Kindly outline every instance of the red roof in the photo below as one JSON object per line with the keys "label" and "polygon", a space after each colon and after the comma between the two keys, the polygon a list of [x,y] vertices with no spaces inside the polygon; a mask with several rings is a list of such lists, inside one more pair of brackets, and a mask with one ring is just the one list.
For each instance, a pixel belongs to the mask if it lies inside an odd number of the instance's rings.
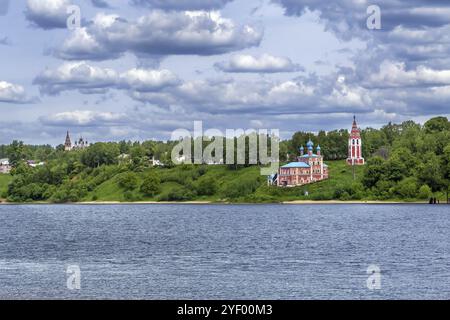
{"label": "red roof", "polygon": [[360,134],[360,130],[357,125],[356,120],[356,116],[354,116],[354,119],[352,127],[351,134],[350,134],[352,139],[359,139],[361,137]]}

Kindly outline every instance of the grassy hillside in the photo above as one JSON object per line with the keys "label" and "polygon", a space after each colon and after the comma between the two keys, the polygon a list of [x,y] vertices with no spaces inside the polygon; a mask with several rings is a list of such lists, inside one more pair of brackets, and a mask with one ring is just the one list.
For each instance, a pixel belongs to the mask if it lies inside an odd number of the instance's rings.
{"label": "grassy hillside", "polygon": [[[267,185],[266,177],[260,175],[260,168],[255,166],[236,169],[225,166],[200,166],[186,165],[169,168],[158,168],[146,169],[141,172],[132,172],[125,166],[117,165],[105,166],[89,173],[84,172],[66,181],[64,186],[56,190],[56,196],[60,190],[64,196],[49,199],[53,202],[71,202],[82,201],[105,202],[112,201],[127,202],[150,201],[178,202],[193,201],[228,202],[269,203],[277,203],[286,201],[307,200],[377,200],[376,196],[364,189],[361,180],[363,176],[364,166],[355,167],[355,176],[352,167],[347,165],[345,161],[327,161],[330,172],[330,179],[321,182],[294,188],[283,188]],[[147,176],[157,176],[160,181],[158,190],[154,196],[147,196],[141,190],[141,186]],[[13,178],[8,175],[0,175],[0,195],[6,191],[8,184]],[[419,199],[397,198],[383,200],[398,201],[416,201]],[[43,186],[45,190],[53,191],[54,186]],[[443,199],[445,195],[435,194]]]}
{"label": "grassy hillside", "polygon": [[[352,168],[346,165],[345,161],[327,161],[330,168],[330,179],[325,181],[301,187],[289,188],[267,187],[266,176],[261,176],[258,167],[241,168],[237,170],[231,169],[226,166],[207,166],[203,167],[193,166],[182,166],[169,169],[151,169],[137,174],[137,186],[141,185],[144,177],[150,171],[156,171],[161,180],[160,192],[155,197],[147,197],[140,192],[139,187],[126,191],[118,185],[122,174],[118,174],[102,183],[82,199],[86,201],[208,201],[265,202],[278,202],[296,200],[323,200],[334,199],[344,193],[348,193],[348,199],[362,199],[356,194],[359,187],[358,182],[362,175],[363,167],[356,167],[356,181],[353,180]],[[207,191],[193,191],[199,190],[202,185]],[[309,196],[305,196],[305,191],[309,192]],[[346,194],[342,197],[346,200]]]}
{"label": "grassy hillside", "polygon": [[8,185],[11,180],[12,180],[12,176],[10,175],[4,174],[0,174],[0,198],[3,198],[3,196],[2,196],[7,190]]}

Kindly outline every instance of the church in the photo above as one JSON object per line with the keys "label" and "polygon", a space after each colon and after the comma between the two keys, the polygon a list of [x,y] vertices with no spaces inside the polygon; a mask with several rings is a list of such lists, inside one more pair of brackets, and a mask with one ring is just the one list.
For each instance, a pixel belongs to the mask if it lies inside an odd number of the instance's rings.
{"label": "church", "polygon": [[310,139],[307,144],[307,153],[305,154],[303,145],[300,149],[300,155],[295,162],[288,163],[288,164],[279,168],[277,176],[277,185],[283,187],[291,187],[300,186],[324,180],[329,178],[328,166],[324,163],[322,154],[321,153],[321,149],[319,145],[317,146],[315,155],[313,152],[314,150],[314,144]]}
{"label": "church", "polygon": [[78,150],[82,150],[88,147],[89,147],[89,145],[88,141],[83,139],[83,137],[80,137],[79,140],[75,141],[75,143],[73,146],[72,144],[70,136],[69,131],[67,131],[66,139],[64,145],[64,150],[67,151]]}
{"label": "church", "polygon": [[[277,173],[269,177],[268,180],[269,185],[277,185],[283,187],[291,187],[300,186],[328,179],[329,177],[329,168],[324,162],[320,146],[317,146],[316,153],[313,153],[314,149],[314,144],[310,139],[307,144],[307,151],[306,155],[303,145],[300,149],[300,156],[298,157],[296,162],[292,162],[280,167]],[[362,143],[361,132],[357,124],[355,115],[348,142],[348,157],[346,161],[348,165],[365,165],[365,160],[362,154]]]}

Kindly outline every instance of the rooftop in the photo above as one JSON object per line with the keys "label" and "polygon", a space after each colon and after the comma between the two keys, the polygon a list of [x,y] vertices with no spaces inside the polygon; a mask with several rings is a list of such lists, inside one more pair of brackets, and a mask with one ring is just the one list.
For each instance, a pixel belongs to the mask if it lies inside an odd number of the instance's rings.
{"label": "rooftop", "polygon": [[316,157],[317,157],[319,156],[313,153],[311,156],[308,154],[306,154],[299,157],[303,158]]}
{"label": "rooftop", "polygon": [[282,168],[309,168],[311,167],[307,164],[303,162],[293,162],[289,163],[281,167]]}

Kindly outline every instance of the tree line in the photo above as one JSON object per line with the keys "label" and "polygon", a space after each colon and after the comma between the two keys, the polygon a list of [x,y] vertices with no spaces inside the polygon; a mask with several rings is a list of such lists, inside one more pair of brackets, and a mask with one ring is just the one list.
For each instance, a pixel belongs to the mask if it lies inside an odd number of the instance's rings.
{"label": "tree line", "polygon": [[[83,150],[65,152],[63,144],[56,147],[48,145],[27,145],[20,141],[14,141],[8,145],[0,145],[0,158],[8,158],[14,167],[12,171],[13,179],[6,194],[0,195],[12,201],[78,201],[102,183],[120,174],[119,185],[126,191],[137,189],[148,196],[157,194],[165,178],[159,177],[156,171],[152,173],[151,159],[155,158],[164,163],[167,170],[175,165],[171,161],[171,151],[178,141],[152,141],[136,142],[128,141],[96,143]],[[400,124],[390,123],[380,128],[367,128],[362,130],[363,152],[367,162],[362,175],[357,182],[358,197],[380,199],[404,198],[408,199],[423,198],[437,192],[448,192],[450,177],[450,125],[447,117],[435,117],[422,125],[409,120]],[[291,139],[280,142],[280,161],[285,162],[293,160],[299,153],[298,149],[310,138],[320,145],[326,161],[347,159],[349,132],[343,129],[328,132],[322,131],[317,133],[305,132],[296,132]],[[213,179],[205,179],[201,185],[193,186],[186,186],[186,190],[198,188],[203,195],[209,193],[206,189],[216,190]],[[349,186],[348,190],[336,190],[334,198],[346,198],[353,196]],[[232,197],[237,197],[242,185],[238,183],[224,193]],[[45,166],[30,168],[24,160],[32,160],[45,162]],[[255,191],[264,181],[249,179],[249,189]],[[237,170],[251,165],[247,164],[242,166],[231,165],[228,169]],[[135,175],[145,175],[139,186]],[[180,175],[172,179],[180,180],[184,177]],[[204,149],[209,143],[204,143]]]}

